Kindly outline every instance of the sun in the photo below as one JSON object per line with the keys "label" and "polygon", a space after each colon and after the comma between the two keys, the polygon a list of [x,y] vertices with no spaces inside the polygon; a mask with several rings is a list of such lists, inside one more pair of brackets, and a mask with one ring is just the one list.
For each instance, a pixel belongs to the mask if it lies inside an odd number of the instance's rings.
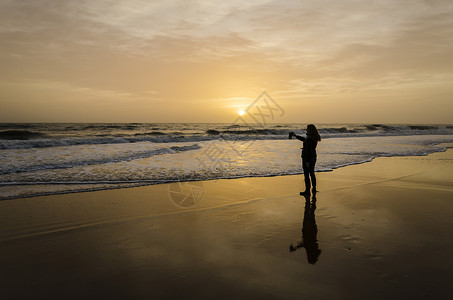
{"label": "sun", "polygon": [[244,110],[240,110],[239,109],[238,114],[242,116],[243,114],[244,116],[245,112]]}

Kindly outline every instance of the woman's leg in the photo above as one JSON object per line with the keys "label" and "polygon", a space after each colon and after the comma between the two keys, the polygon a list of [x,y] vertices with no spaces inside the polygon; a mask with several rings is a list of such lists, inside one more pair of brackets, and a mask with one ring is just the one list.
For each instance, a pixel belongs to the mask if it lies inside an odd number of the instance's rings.
{"label": "woman's leg", "polygon": [[310,164],[309,173],[311,178],[312,188],[313,186],[313,191],[316,191],[316,178],[314,169],[315,169],[316,160],[314,161]]}
{"label": "woman's leg", "polygon": [[306,186],[305,192],[309,192],[310,190],[311,183],[310,180],[310,174],[311,166],[310,168],[308,167],[307,166],[305,161],[302,161],[304,176],[305,184],[305,188]]}

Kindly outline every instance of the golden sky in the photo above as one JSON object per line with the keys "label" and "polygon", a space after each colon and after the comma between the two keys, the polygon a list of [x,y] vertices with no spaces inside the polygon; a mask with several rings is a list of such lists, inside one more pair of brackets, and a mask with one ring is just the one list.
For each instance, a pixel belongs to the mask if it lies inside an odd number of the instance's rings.
{"label": "golden sky", "polygon": [[453,123],[453,1],[449,0],[306,0],[298,1],[276,0],[155,1],[149,0],[81,0],[73,1],[51,0],[0,0],[0,122],[232,122],[237,116],[238,110],[244,109],[265,90],[286,112],[277,122],[350,123]]}

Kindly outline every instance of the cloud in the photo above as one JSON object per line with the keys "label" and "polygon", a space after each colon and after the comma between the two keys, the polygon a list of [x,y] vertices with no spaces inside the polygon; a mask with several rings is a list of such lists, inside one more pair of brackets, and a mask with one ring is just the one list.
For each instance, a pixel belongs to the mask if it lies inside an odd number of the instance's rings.
{"label": "cloud", "polygon": [[[427,95],[437,90],[446,90],[452,75],[453,2],[449,1],[398,0],[364,1],[355,0],[287,1],[266,0],[258,1],[153,1],[141,0],[119,1],[59,1],[55,0],[13,1],[0,0],[0,65],[0,80],[26,83],[39,81],[58,82],[62,86],[86,89],[80,97],[88,99],[91,92],[94,96],[99,91],[110,91],[125,98],[150,96],[149,91],[155,93],[148,101],[164,101],[170,107],[183,101],[205,101],[238,97],[253,98],[264,89],[289,101],[300,99],[342,99],[348,95],[355,97],[391,92],[402,99],[412,94],[408,87],[423,86]],[[59,89],[63,98],[64,88]]]}

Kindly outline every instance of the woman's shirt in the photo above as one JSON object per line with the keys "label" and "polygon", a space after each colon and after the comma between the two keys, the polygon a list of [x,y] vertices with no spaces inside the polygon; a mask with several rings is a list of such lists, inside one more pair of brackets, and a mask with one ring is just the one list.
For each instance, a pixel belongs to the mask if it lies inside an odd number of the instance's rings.
{"label": "woman's shirt", "polygon": [[308,162],[316,160],[317,156],[316,149],[318,141],[315,139],[311,137],[307,137],[305,138],[300,136],[296,136],[299,140],[303,141],[302,155],[301,155],[303,160]]}

